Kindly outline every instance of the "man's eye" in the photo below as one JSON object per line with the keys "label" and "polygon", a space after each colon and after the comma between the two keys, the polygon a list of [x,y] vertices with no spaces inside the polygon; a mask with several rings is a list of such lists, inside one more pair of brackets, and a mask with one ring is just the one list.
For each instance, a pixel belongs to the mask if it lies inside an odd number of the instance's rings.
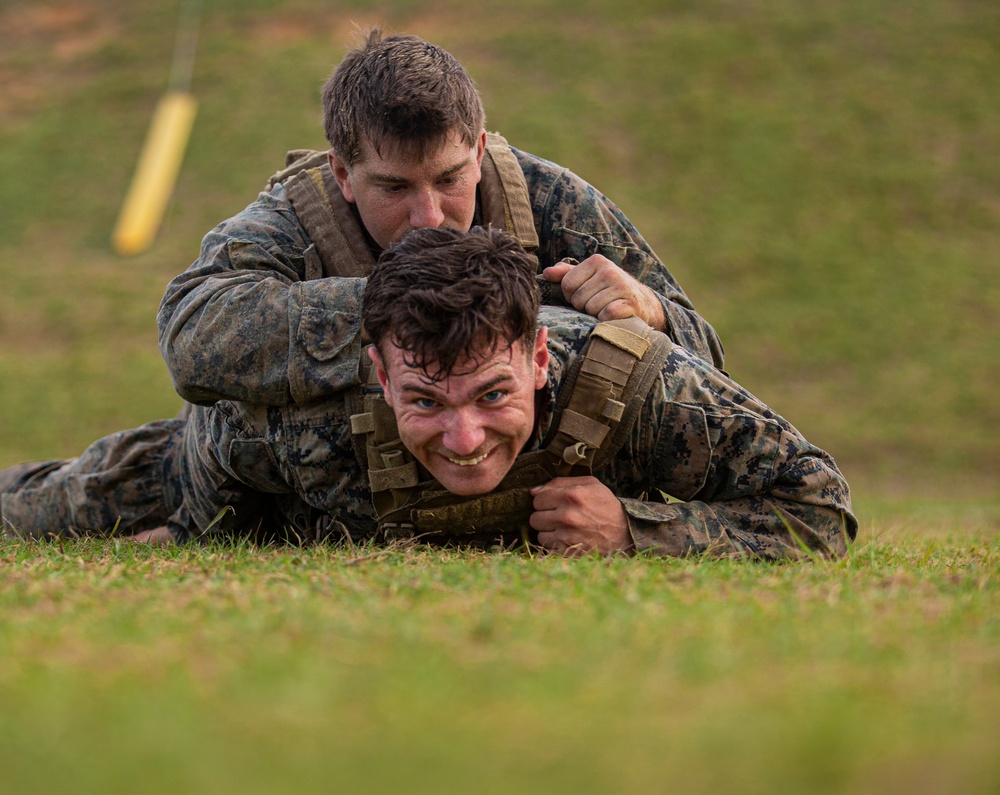
{"label": "man's eye", "polygon": [[431,410],[435,409],[438,405],[437,401],[427,398],[420,398],[415,401],[416,406],[420,409],[425,410]]}
{"label": "man's eye", "polygon": [[506,392],[502,390],[493,390],[486,393],[481,398],[484,403],[495,403],[500,401],[506,394]]}

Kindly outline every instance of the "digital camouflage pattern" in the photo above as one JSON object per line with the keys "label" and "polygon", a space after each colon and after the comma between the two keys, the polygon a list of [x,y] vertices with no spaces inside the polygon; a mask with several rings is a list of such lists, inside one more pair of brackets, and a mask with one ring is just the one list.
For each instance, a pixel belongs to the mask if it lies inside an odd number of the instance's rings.
{"label": "digital camouflage pattern", "polygon": [[[642,403],[636,423],[611,463],[593,473],[622,500],[637,550],[672,556],[699,554],[752,556],[768,559],[801,557],[803,546],[828,558],[843,555],[857,528],[846,483],[830,455],[807,442],[792,425],[702,359],[675,345]],[[268,407],[228,401],[194,409],[180,434],[170,422],[155,431],[170,434],[164,443],[150,446],[144,486],[148,493],[158,489],[149,474],[161,466],[165,485],[158,490],[165,502],[158,515],[167,517],[178,541],[200,534],[229,505],[236,513],[215,524],[210,533],[255,529],[261,521],[283,523],[302,540],[348,537],[356,541],[372,537],[376,524],[366,477],[356,459],[351,434],[348,392],[341,392],[324,401]],[[595,319],[571,310],[543,306],[540,319],[549,329],[550,368],[536,431],[528,447],[538,449],[549,441],[559,386],[595,326]],[[83,486],[79,464],[68,466],[71,483],[62,483],[58,472],[46,476],[45,493],[36,488],[30,498],[17,501],[21,532],[62,532],[69,516],[99,514],[91,509],[50,508],[59,501],[95,499]],[[125,487],[111,493],[111,500],[123,498],[132,517],[149,506]],[[184,494],[183,505],[174,499],[178,482]]]}
{"label": "digital camouflage pattern", "polygon": [[[279,183],[234,217],[219,225],[204,238],[198,260],[168,285],[158,316],[160,348],[179,394],[190,402],[207,404],[219,399],[240,400],[269,405],[306,404],[358,383],[357,362],[362,352],[360,313],[364,280],[353,278],[324,278],[321,261]],[[618,207],[589,184],[561,166],[511,148],[525,176],[539,242],[540,269],[569,257],[581,261],[595,253],[602,254],[660,295],[671,339],[722,367],[723,349],[714,330],[694,309],[677,281]]]}
{"label": "digital camouflage pattern", "polygon": [[181,504],[183,489],[176,461],[187,422],[181,417],[149,423],[138,428],[112,434],[93,443],[77,458],[64,461],[51,461],[23,464],[0,471],[0,515],[4,532],[35,538],[56,536],[127,534],[166,525]]}

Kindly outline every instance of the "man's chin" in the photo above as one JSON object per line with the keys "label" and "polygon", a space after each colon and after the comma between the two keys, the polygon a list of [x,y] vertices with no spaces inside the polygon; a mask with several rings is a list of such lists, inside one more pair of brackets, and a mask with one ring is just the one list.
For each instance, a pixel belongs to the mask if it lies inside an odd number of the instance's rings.
{"label": "man's chin", "polygon": [[451,493],[457,496],[479,496],[493,491],[501,482],[502,478],[471,475],[467,477],[459,476],[441,477],[435,476],[438,481]]}
{"label": "man's chin", "polygon": [[457,496],[468,497],[484,495],[494,490],[498,484],[493,484],[489,486],[485,486],[466,484],[452,484],[446,486],[447,490],[452,494]]}

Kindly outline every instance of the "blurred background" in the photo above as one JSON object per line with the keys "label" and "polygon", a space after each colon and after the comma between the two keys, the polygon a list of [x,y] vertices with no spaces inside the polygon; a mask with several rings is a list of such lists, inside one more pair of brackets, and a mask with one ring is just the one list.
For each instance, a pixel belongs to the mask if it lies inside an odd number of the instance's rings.
{"label": "blurred background", "polygon": [[200,104],[177,185],[156,242],[143,254],[126,258],[113,253],[111,234],[157,102],[167,87],[184,5],[180,0],[3,0],[0,10],[0,467],[27,459],[72,456],[100,435],[176,413],[180,405],[157,351],[155,315],[165,284],[195,259],[202,234],[252,201],[289,148],[323,148],[318,91],[361,27],[376,24],[440,43],[468,67],[485,97],[489,125],[516,146],[569,167],[610,196],[630,217],[724,339],[729,373],[834,455],[852,485],[862,518],[942,515],[997,527],[1000,492],[1000,4],[970,0],[849,0],[820,4],[799,0],[568,0],[324,2],[313,0],[203,0],[190,89]]}

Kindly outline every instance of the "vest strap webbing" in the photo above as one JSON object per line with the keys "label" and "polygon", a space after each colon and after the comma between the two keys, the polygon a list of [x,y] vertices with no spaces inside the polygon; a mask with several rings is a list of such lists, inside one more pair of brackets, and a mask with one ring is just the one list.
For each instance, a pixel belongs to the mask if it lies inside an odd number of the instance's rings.
{"label": "vest strap webbing", "polygon": [[481,168],[480,192],[484,225],[488,224],[511,232],[526,251],[532,253],[538,248],[539,240],[535,226],[527,184],[521,167],[505,139],[497,133],[487,133],[487,141]]}
{"label": "vest strap webbing", "polygon": [[419,484],[419,478],[415,461],[406,461],[400,460],[395,465],[389,464],[386,468],[378,469],[369,469],[368,473],[372,492],[380,492],[395,489],[411,488]]}
{"label": "vest strap webbing", "polygon": [[303,170],[288,178],[284,184],[290,202],[316,249],[323,266],[324,276],[363,277],[369,274],[376,261],[352,206],[344,198],[328,163],[320,166]]}
{"label": "vest strap webbing", "polygon": [[606,340],[616,347],[626,351],[637,358],[642,358],[652,344],[643,331],[637,332],[626,327],[622,324],[600,323],[594,329],[592,335]]}

